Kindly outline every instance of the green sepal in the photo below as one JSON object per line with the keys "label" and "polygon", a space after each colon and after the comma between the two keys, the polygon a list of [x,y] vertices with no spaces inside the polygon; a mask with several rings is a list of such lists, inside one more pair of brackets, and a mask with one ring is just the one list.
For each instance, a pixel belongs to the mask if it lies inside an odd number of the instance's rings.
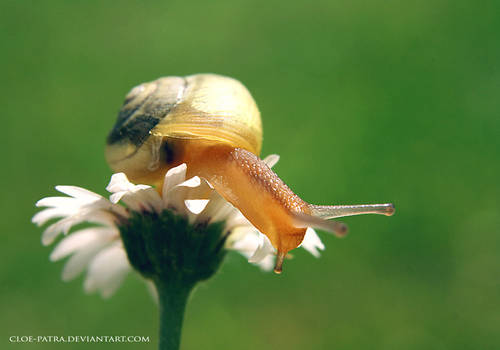
{"label": "green sepal", "polygon": [[226,238],[223,234],[224,230],[224,222],[195,224],[190,224],[186,218],[176,214],[169,210],[164,210],[160,214],[152,212],[132,212],[131,217],[119,228],[129,261],[134,268],[146,278],[164,283],[183,284],[194,284],[199,281],[207,279],[217,271],[225,255],[224,243]]}

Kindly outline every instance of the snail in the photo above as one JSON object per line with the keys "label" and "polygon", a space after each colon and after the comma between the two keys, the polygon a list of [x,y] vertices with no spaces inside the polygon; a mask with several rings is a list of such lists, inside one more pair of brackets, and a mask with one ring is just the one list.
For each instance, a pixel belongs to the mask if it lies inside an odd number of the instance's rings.
{"label": "snail", "polygon": [[289,251],[299,246],[304,238],[307,227],[319,228],[341,236],[345,234],[347,229],[343,223],[328,220],[336,217],[370,213],[391,216],[394,212],[394,206],[390,204],[339,206],[312,205],[302,200],[259,158],[262,142],[262,129],[260,113],[252,96],[240,82],[231,78],[213,74],[198,74],[185,77],[165,77],[137,86],[130,91],[118,115],[116,123],[107,138],[106,158],[112,170],[125,173],[132,181],[154,185],[161,189],[165,171],[183,163],[187,164],[188,176],[197,176],[205,178],[219,194],[234,206],[261,232],[267,236],[277,251],[275,273],[281,273],[283,261]]}

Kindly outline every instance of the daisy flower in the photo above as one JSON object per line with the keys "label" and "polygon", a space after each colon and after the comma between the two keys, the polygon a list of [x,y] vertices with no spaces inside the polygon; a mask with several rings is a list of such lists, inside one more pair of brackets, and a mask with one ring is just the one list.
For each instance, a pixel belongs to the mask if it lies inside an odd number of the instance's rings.
{"label": "daisy flower", "polygon": [[[168,170],[161,192],[151,186],[131,183],[124,173],[113,174],[107,189],[110,193],[109,199],[77,186],[56,186],[56,190],[68,196],[43,198],[35,206],[45,208],[34,216],[32,221],[40,226],[57,219],[46,228],[42,235],[42,244],[47,245],[53,244],[61,233],[65,236],[56,246],[49,257],[52,262],[69,257],[62,271],[62,280],[68,281],[87,271],[83,288],[88,292],[98,291],[104,297],[109,297],[115,292],[128,273],[135,267],[147,279],[154,279],[155,272],[144,255],[151,252],[151,247],[142,246],[137,236],[159,222],[177,230],[170,236],[162,233],[158,238],[167,240],[166,246],[185,244],[187,252],[181,258],[183,262],[195,255],[195,260],[206,259],[201,265],[210,269],[212,263],[218,266],[226,250],[235,250],[264,270],[271,270],[275,263],[275,250],[267,237],[250,224],[240,212],[220,196],[204,179],[197,177],[186,179],[186,164]],[[314,230],[309,227],[301,246],[317,258],[324,246]],[[265,162],[271,167],[280,159],[276,154],[266,158]],[[188,231],[197,237],[190,243],[186,241],[182,231]],[[208,251],[219,257],[202,256],[206,247],[199,248],[198,244],[208,245]],[[207,240],[203,232],[208,231],[215,230],[213,241]],[[205,273],[210,276],[211,270]]]}

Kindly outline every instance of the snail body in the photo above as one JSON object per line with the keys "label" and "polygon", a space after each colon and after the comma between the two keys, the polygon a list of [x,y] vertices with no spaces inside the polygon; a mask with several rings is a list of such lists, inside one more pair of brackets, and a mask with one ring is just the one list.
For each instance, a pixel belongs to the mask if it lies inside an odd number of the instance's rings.
{"label": "snail body", "polygon": [[114,126],[107,139],[106,158],[113,170],[124,172],[133,181],[161,187],[165,172],[169,169],[183,163],[187,164],[188,176],[199,176],[204,178],[228,201],[241,211],[244,216],[260,231],[266,235],[277,250],[276,272],[281,272],[283,260],[289,250],[296,248],[303,240],[307,227],[315,227],[341,235],[345,234],[347,228],[339,222],[326,220],[335,217],[365,213],[392,214],[394,210],[391,204],[360,206],[315,206],[302,200],[259,158],[262,142],[262,127],[259,110],[248,90],[238,80],[213,74],[199,74],[185,77],[166,77],[134,87],[127,96]]}

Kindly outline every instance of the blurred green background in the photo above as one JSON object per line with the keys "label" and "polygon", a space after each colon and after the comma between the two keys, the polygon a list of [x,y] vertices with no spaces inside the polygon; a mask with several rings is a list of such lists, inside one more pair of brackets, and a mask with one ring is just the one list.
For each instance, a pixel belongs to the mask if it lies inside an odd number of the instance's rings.
{"label": "blurred green background", "polygon": [[0,6],[2,151],[0,303],[0,348],[53,349],[55,344],[8,344],[9,335],[150,335],[151,344],[120,344],[66,345],[71,348],[119,349],[124,348],[157,348],[157,309],[140,279],[132,274],[110,300],[83,293],[82,278],[65,284],[59,279],[63,262],[49,263],[50,247],[40,246],[41,230],[30,223],[37,199],[54,194],[53,185],[76,184],[103,194],[111,173],[103,157],[104,139],[113,124],[124,97],[132,86],[163,76],[213,72],[238,78],[250,89],[262,112],[264,127],[263,155],[278,153],[282,158],[275,171],[306,201],[321,204],[344,204],[394,202],[398,213],[392,218],[373,216],[346,218],[352,234],[343,241],[321,232],[326,248],[320,259],[298,250],[281,277],[262,272],[236,253],[229,255],[218,276],[196,289],[186,312],[183,349],[500,349],[500,155],[500,1],[308,1],[115,1],[2,1]]}

